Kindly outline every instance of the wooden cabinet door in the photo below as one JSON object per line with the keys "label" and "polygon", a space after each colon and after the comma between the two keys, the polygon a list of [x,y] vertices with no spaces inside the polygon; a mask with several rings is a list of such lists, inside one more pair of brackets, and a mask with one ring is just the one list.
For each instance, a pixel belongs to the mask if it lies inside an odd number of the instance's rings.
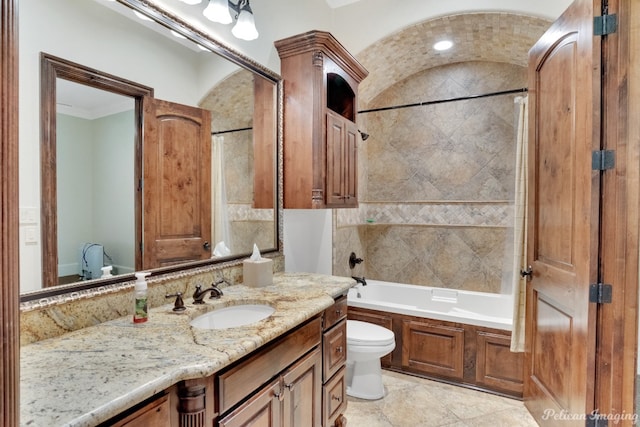
{"label": "wooden cabinet door", "polygon": [[159,427],[171,427],[170,405],[167,395],[161,397],[122,420],[114,424],[113,427],[146,427],[150,426]]}
{"label": "wooden cabinet door", "polygon": [[327,160],[326,169],[326,203],[328,207],[346,207],[357,206],[357,128],[354,123],[328,110],[327,117],[326,156]]}
{"label": "wooden cabinet door", "polygon": [[328,331],[323,334],[323,381],[326,381],[330,378],[346,363],[347,351],[347,343],[346,320],[342,320],[338,324]]}
{"label": "wooden cabinet door", "polygon": [[218,427],[278,427],[282,425],[282,382],[279,377],[266,386],[259,392],[218,422]]}
{"label": "wooden cabinet door", "polygon": [[527,286],[527,331],[526,336],[524,397],[526,405],[540,425],[555,424],[553,415],[570,414],[574,421],[563,420],[562,425],[585,425],[584,417],[594,409],[596,305],[589,303],[589,284],[598,282],[599,200],[599,172],[592,170],[592,152],[600,147],[600,64],[599,43],[594,43],[593,26],[594,9],[600,14],[599,0],[576,0],[529,52],[529,161],[528,264],[532,266],[533,276]]}
{"label": "wooden cabinet door", "polygon": [[320,349],[316,349],[309,354],[290,368],[283,374],[284,392],[283,427],[290,427],[307,426],[310,427],[320,427],[322,422],[321,415],[322,417],[322,359]]}
{"label": "wooden cabinet door", "polygon": [[210,111],[146,97],[144,101],[143,194],[143,270],[172,264],[211,258],[211,128]]}

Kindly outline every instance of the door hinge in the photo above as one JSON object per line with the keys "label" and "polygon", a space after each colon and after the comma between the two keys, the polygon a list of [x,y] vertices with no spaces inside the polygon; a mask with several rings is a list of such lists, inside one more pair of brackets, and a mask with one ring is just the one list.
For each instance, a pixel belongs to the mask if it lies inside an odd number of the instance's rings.
{"label": "door hinge", "polygon": [[618,24],[616,14],[602,14],[604,15],[594,17],[593,28],[594,36],[602,36],[611,34],[616,33]]}
{"label": "door hinge", "polygon": [[142,191],[143,187],[143,179],[139,179],[138,184],[138,191]]}
{"label": "door hinge", "polygon": [[611,150],[600,150],[592,152],[592,170],[602,171],[607,170],[613,169],[615,165],[615,151]]}
{"label": "door hinge", "polygon": [[612,285],[600,283],[596,284],[591,284],[589,290],[589,302],[598,304],[611,303],[612,301]]}

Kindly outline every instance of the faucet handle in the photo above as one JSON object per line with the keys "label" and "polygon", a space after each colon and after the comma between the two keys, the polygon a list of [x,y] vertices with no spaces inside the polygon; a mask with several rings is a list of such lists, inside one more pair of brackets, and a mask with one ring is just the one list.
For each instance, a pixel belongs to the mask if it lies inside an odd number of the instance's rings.
{"label": "faucet handle", "polygon": [[176,299],[174,305],[173,311],[177,312],[181,312],[185,310],[186,310],[182,297],[182,292],[178,292],[174,294],[169,294],[165,295],[165,298],[170,298],[175,297]]}
{"label": "faucet handle", "polygon": [[363,259],[356,256],[357,255],[353,252],[351,252],[349,259],[349,266],[352,271],[358,263],[359,264],[363,262]]}
{"label": "faucet handle", "polygon": [[220,279],[214,282],[213,286],[217,286],[216,287],[221,284],[226,284],[227,286],[231,286],[231,284],[228,280],[223,277],[223,278]]}

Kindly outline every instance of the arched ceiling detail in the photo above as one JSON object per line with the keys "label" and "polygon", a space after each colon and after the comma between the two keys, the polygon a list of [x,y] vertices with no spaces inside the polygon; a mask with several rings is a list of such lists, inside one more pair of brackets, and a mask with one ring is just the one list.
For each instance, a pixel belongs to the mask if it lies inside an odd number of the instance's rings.
{"label": "arched ceiling detail", "polygon": [[[528,51],[542,35],[552,22],[543,18],[507,13],[469,13],[442,17],[420,23],[406,28],[376,42],[359,53],[356,57],[369,72],[369,76],[359,86],[359,108],[367,108],[368,103],[388,87],[418,72],[442,65],[470,61],[484,61],[508,63],[526,67]],[[454,42],[454,47],[444,53],[433,50],[433,43],[443,39],[448,39]]]}

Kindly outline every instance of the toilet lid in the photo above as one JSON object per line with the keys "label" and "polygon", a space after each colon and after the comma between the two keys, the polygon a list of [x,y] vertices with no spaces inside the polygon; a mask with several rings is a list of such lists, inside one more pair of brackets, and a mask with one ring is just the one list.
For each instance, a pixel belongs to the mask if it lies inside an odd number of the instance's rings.
{"label": "toilet lid", "polygon": [[390,330],[381,326],[365,322],[353,320],[347,320],[347,342],[355,345],[364,346],[368,345],[375,346],[381,346],[393,344],[395,342],[394,333]]}

